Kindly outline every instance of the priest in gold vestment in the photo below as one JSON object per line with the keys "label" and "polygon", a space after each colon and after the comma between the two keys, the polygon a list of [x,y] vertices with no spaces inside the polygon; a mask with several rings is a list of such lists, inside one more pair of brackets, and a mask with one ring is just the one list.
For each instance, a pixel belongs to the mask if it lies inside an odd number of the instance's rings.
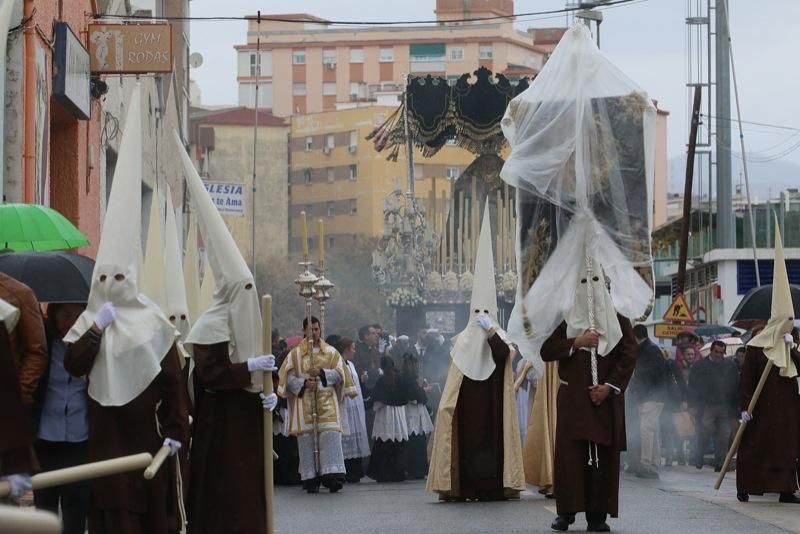
{"label": "priest in gold vestment", "polygon": [[334,493],[343,487],[346,472],[342,447],[342,433],[349,431],[343,425],[342,402],[346,396],[353,396],[357,394],[349,372],[345,372],[344,361],[335,349],[320,339],[320,326],[318,318],[312,317],[310,326],[306,318],[303,323],[306,338],[289,353],[279,371],[278,395],[289,400],[289,434],[297,436],[299,457],[299,470],[304,489],[310,493],[317,493],[321,484]]}

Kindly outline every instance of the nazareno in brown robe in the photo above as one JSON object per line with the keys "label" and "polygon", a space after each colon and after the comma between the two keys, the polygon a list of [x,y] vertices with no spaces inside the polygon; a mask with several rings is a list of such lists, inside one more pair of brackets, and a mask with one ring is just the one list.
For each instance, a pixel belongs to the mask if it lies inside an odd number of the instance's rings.
{"label": "nazareno in brown robe", "polygon": [[[795,492],[798,488],[798,456],[800,452],[800,398],[797,379],[781,377],[778,368],[773,365],[754,409],[753,418],[746,426],[737,454],[736,473],[737,492],[752,494]],[[746,411],[767,362],[762,348],[748,346],[741,374],[740,388],[741,396],[741,410]],[[800,354],[792,350],[792,357],[796,367],[800,370]]]}
{"label": "nazareno in brown robe", "polygon": [[[636,347],[631,324],[626,318],[618,315],[623,337],[609,354],[597,357],[599,384],[609,383],[619,388],[622,393],[616,394],[613,389],[601,406],[594,406],[589,396],[589,388],[592,384],[590,351],[576,350],[570,354],[575,338],[568,338],[566,332],[567,325],[564,321],[543,344],[541,354],[543,361],[559,361],[559,378],[561,382],[558,394],[555,454],[555,492],[558,515],[581,512],[604,513],[617,518],[618,504],[620,453],[626,446],[624,407],[624,393],[635,367]],[[590,449],[594,465],[589,465]]]}
{"label": "nazareno in brown robe", "polygon": [[196,534],[262,534],[266,529],[265,490],[264,478],[263,407],[258,394],[242,389],[251,385],[251,376],[246,363],[231,363],[227,342],[212,345],[193,345],[194,370],[193,377],[195,400],[192,449],[190,456],[192,471],[188,505],[189,521],[189,533]]}
{"label": "nazareno in brown robe", "polygon": [[33,448],[35,437],[28,407],[23,404],[21,397],[17,368],[15,364],[9,336],[4,324],[0,321],[0,427],[4,429],[0,433],[0,476],[23,473],[30,474],[39,468]]}
{"label": "nazareno in brown robe", "polygon": [[[145,452],[155,455],[167,437],[181,442],[185,448],[188,444],[188,413],[184,395],[178,352],[174,344],[161,362],[161,371],[146,389],[130,402],[121,406],[104,406],[89,398],[89,462]],[[145,480],[141,470],[92,480],[92,502],[89,514],[89,534],[142,534],[179,532],[181,526],[174,462],[169,458],[152,480]],[[87,376],[91,370],[100,347],[101,336],[89,329],[79,340],[68,346],[65,358],[65,369],[74,376]]]}
{"label": "nazareno in brown robe", "polygon": [[496,332],[488,341],[496,368],[486,380],[476,381],[464,376],[460,389],[454,417],[456,422],[457,438],[453,450],[457,451],[459,488],[457,496],[461,498],[473,498],[499,500],[505,498],[503,475],[504,456],[503,411],[503,395],[505,366],[510,353],[509,347]]}

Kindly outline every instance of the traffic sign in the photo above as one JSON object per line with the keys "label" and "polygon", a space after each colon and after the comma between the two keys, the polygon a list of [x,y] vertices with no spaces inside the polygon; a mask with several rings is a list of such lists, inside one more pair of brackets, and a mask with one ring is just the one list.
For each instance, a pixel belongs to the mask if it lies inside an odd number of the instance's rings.
{"label": "traffic sign", "polygon": [[663,316],[663,320],[676,322],[694,322],[694,318],[691,309],[687,304],[682,294],[679,293],[675,298]]}
{"label": "traffic sign", "polygon": [[684,325],[686,324],[670,323],[660,323],[654,325],[654,329],[655,337],[662,338],[674,338],[682,332],[686,330],[694,330],[694,326]]}

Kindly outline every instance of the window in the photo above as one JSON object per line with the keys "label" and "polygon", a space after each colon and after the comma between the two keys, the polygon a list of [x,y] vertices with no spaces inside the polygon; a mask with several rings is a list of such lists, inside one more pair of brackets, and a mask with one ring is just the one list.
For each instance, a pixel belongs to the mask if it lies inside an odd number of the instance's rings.
{"label": "window", "polygon": [[255,53],[250,53],[250,76],[255,76],[260,75],[260,71],[257,59],[258,59],[258,55]]}
{"label": "window", "polygon": [[335,138],[333,134],[327,134],[326,137],[326,142],[325,146],[329,149],[333,149],[335,146]]}
{"label": "window", "polygon": [[357,199],[350,199],[349,203],[349,207],[350,215],[353,216],[357,215]]}
{"label": "window", "polygon": [[423,166],[420,164],[414,164],[413,169],[414,178],[419,179],[423,178]]}
{"label": "window", "polygon": [[366,83],[362,82],[350,82],[350,92],[351,100],[365,99],[367,96],[367,91],[368,87]]}
{"label": "window", "polygon": [[479,45],[479,59],[493,59],[493,45]]}
{"label": "window", "polygon": [[351,130],[349,133],[349,146],[352,150],[353,149],[357,146],[358,142],[358,132],[355,130]]}
{"label": "window", "polygon": [[313,137],[309,136],[305,138],[305,151],[312,151],[313,149]]}
{"label": "window", "polygon": [[446,46],[444,43],[422,43],[418,44],[412,44],[409,46],[410,64],[410,70],[413,72],[439,72],[445,70]]}
{"label": "window", "polygon": [[363,49],[359,48],[350,49],[350,63],[363,63]]}
{"label": "window", "polygon": [[335,49],[324,49],[322,54],[322,58],[323,64],[328,65],[336,65],[337,61],[337,53]]}
{"label": "window", "polygon": [[330,201],[329,200],[326,204],[326,209],[327,217],[334,217],[335,215],[335,207],[334,202]]}
{"label": "window", "polygon": [[313,204],[307,204],[305,209],[307,216],[309,216],[310,217],[312,213]]}
{"label": "window", "polygon": [[303,175],[304,185],[308,185],[312,184],[312,173],[311,169],[306,169],[303,171]]}
{"label": "window", "polygon": [[334,247],[334,237],[330,237],[330,236],[326,238],[327,240],[326,248],[333,249]]}
{"label": "window", "polygon": [[337,93],[337,87],[336,82],[323,82],[322,94],[325,96],[335,96]]}
{"label": "window", "polygon": [[460,47],[456,48],[449,48],[449,57],[450,61],[459,61],[464,59],[464,49]]}
{"label": "window", "polygon": [[292,64],[297,65],[304,65],[306,62],[306,54],[304,50],[299,51],[293,51],[292,56]]}
{"label": "window", "polygon": [[446,177],[449,179],[453,179],[453,180],[458,178],[460,174],[460,170],[459,167],[455,166],[447,166],[446,171]]}
{"label": "window", "polygon": [[357,169],[357,165],[354,164],[349,166],[349,179],[352,181],[356,181],[358,176]]}
{"label": "window", "polygon": [[335,169],[332,167],[330,167],[326,169],[327,178],[327,182],[332,184],[335,180]]}
{"label": "window", "polygon": [[381,48],[379,54],[379,62],[394,62],[394,48]]}
{"label": "window", "polygon": [[304,83],[293,83],[292,86],[292,94],[295,96],[305,96],[306,94],[306,84]]}

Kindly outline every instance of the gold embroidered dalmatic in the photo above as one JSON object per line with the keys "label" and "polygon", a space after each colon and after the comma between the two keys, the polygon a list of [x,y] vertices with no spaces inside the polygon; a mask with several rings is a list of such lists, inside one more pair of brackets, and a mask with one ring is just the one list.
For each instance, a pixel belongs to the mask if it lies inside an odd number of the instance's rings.
{"label": "gold embroidered dalmatic", "polygon": [[[350,373],[345,371],[343,359],[335,349],[322,341],[309,352],[309,342],[305,340],[292,350],[285,360],[279,372],[278,395],[289,400],[289,433],[294,436],[315,432],[312,415],[316,397],[317,432],[331,431],[342,432],[341,402],[346,397],[352,397],[357,395]],[[313,367],[335,371],[341,378],[336,384],[324,386],[319,381],[316,393],[306,390],[300,398],[292,393],[289,387],[289,382],[292,378],[304,380],[310,376],[307,371]]]}

